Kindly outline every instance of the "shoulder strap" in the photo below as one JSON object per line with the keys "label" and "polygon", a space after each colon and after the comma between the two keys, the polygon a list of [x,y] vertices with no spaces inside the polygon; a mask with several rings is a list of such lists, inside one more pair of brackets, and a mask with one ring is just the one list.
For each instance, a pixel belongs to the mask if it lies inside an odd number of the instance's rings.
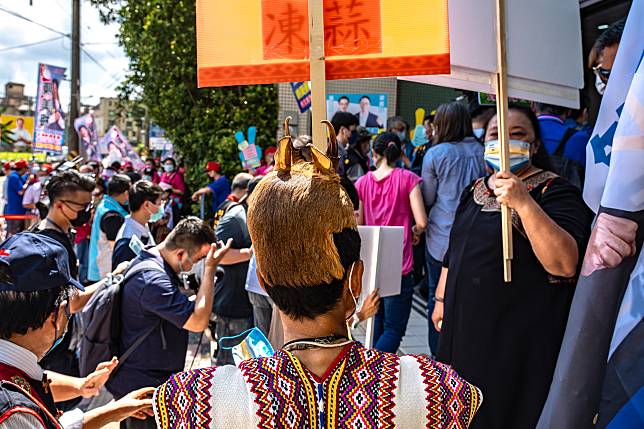
{"label": "shoulder strap", "polygon": [[139,262],[128,269],[124,276],[123,280],[123,284],[137,273],[143,271],[156,271],[165,272],[164,268],[158,264],[158,263],[151,259],[146,259],[146,260]]}
{"label": "shoulder strap", "polygon": [[562,156],[567,142],[577,131],[576,129],[568,127],[566,130],[553,153],[554,156]]}
{"label": "shoulder strap", "polygon": [[[130,268],[126,273],[122,281],[121,286],[123,285],[138,272],[150,270],[151,271],[155,271],[166,272],[158,263],[151,259],[147,259],[138,263]],[[115,370],[125,362],[129,357],[142,343],[146,339],[154,332],[154,330],[161,326],[162,320],[147,330],[144,334],[137,338],[135,342],[119,357],[119,362]]]}

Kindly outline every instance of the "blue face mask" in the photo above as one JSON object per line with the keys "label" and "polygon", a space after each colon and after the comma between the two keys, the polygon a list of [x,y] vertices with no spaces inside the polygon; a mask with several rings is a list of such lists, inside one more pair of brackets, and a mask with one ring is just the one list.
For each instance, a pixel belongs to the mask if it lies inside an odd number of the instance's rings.
{"label": "blue face mask", "polygon": [[479,140],[480,140],[483,138],[485,130],[484,128],[474,128],[473,131],[474,136]]}
{"label": "blue face mask", "polygon": [[[58,333],[57,322],[56,318],[54,321],[55,329],[55,333],[56,339],[52,345],[45,354],[44,356],[46,356],[52,352],[63,340],[67,332],[67,326],[71,317],[69,308],[69,304],[66,304],[64,312],[65,312],[65,316],[67,321],[65,327],[61,336],[57,337]],[[55,311],[59,312],[59,308]]]}
{"label": "blue face mask", "polygon": [[422,125],[418,125],[415,129],[413,139],[411,140],[412,144],[414,147],[418,147],[426,144],[430,142],[429,141],[427,137],[425,127]]}
{"label": "blue face mask", "polygon": [[[509,140],[510,154],[510,171],[514,173],[529,165],[530,159],[530,143],[518,140]],[[498,140],[485,141],[485,146],[484,159],[488,166],[495,170],[496,172],[501,171],[500,162],[500,145]]]}
{"label": "blue face mask", "polygon": [[151,218],[150,216],[149,222],[156,222],[162,219],[164,215],[164,209],[163,205],[161,205],[158,210],[152,213],[151,214]]}
{"label": "blue face mask", "polygon": [[[261,357],[268,357],[273,356],[275,352],[272,346],[264,334],[256,326],[235,336],[224,337],[219,340],[219,346],[223,349],[232,351],[234,361],[237,366],[245,360]],[[234,343],[241,338],[244,338],[234,346],[229,346],[229,344]]]}
{"label": "blue face mask", "polygon": [[399,138],[401,142],[402,143],[403,143],[406,137],[406,133],[403,129],[403,131],[397,131],[395,132],[396,134]]}

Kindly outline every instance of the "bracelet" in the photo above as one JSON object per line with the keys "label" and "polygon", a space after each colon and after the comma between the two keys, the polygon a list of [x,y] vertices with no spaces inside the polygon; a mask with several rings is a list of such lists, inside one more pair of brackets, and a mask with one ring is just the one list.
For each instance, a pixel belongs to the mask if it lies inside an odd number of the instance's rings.
{"label": "bracelet", "polygon": [[444,297],[434,296],[433,299],[435,302],[444,303]]}
{"label": "bracelet", "polygon": [[412,228],[412,233],[415,235],[420,235],[425,231],[420,231],[419,233],[417,226],[415,225],[413,225]]}

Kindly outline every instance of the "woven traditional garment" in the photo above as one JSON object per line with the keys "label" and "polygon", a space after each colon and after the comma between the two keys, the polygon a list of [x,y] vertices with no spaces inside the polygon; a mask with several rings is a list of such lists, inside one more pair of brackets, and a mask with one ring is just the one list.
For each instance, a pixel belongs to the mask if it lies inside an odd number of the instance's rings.
{"label": "woven traditional garment", "polygon": [[451,368],[421,356],[402,356],[366,349],[358,343],[352,343],[345,348],[323,377],[318,378],[305,369],[293,355],[279,350],[274,357],[247,360],[238,368],[232,366],[214,367],[190,371],[175,375],[157,390],[154,397],[154,409],[158,427],[162,429],[193,428],[241,429],[270,428],[328,429],[341,428],[363,429],[380,428],[467,428],[482,401],[481,392],[458,376]]}

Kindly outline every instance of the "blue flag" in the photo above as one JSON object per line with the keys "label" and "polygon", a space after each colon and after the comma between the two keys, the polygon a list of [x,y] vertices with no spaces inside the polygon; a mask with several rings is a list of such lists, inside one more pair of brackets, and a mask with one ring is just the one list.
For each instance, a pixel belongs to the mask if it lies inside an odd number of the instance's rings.
{"label": "blue flag", "polygon": [[549,395],[537,427],[541,429],[603,429],[644,428],[644,255],[641,251],[644,238],[644,0],[634,0],[630,11],[593,134],[587,148],[587,165],[584,197],[589,206],[598,214],[585,256]]}

